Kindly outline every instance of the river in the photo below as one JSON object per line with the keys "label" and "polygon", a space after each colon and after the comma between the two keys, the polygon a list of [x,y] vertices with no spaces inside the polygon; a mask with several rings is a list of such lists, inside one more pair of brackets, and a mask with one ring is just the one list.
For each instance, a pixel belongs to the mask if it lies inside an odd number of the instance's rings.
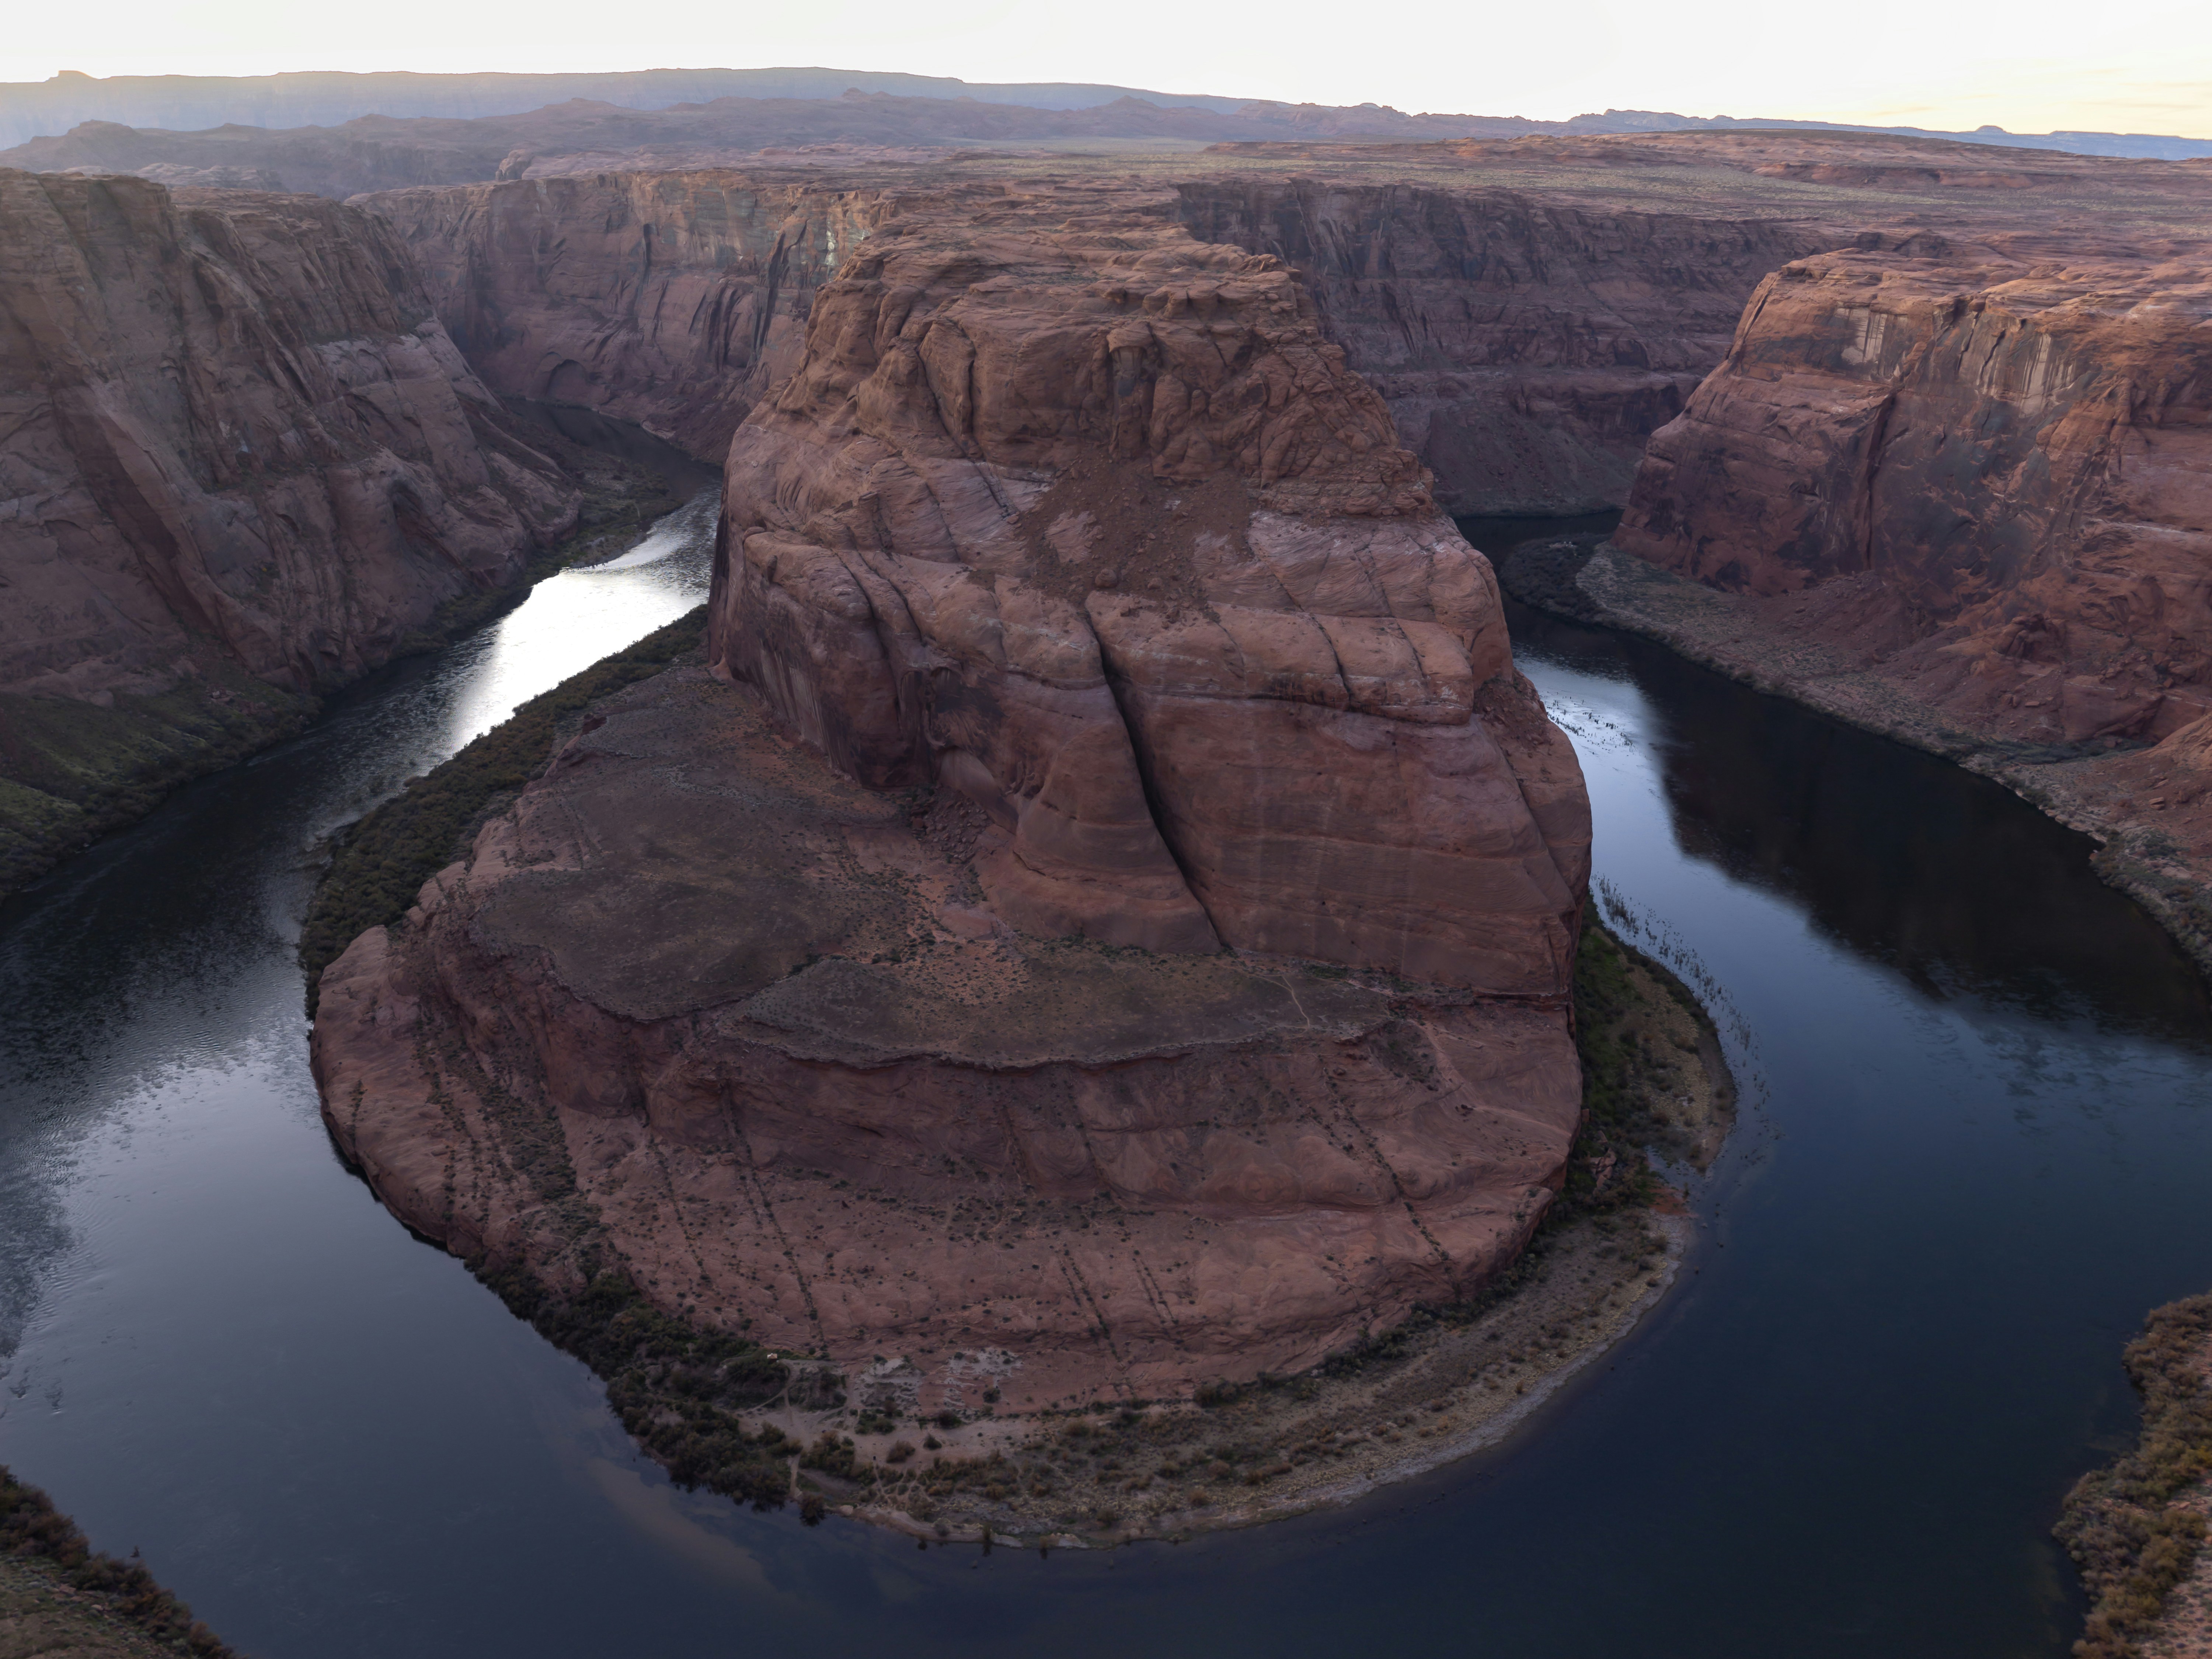
{"label": "river", "polygon": [[835,1520],[817,1528],[676,1490],[628,1445],[587,1372],[539,1340],[450,1258],[409,1237],[337,1160],[318,1120],[293,944],[325,836],[522,701],[697,602],[707,564],[696,510],[659,532],[665,551],[553,579],[483,633],[357,687],[301,739],[197,786],[0,909],[0,1451],[115,1553],[134,1549],[228,1640],[263,1659],[509,1655],[685,1658],[801,1644],[826,1653],[1292,1656],[1425,1650],[1527,1659],[2063,1656],[2079,1626],[2079,1589],[2046,1529],[2070,1480],[2122,1442],[2134,1415],[2118,1351],[2148,1305],[2212,1284],[2212,1025],[2198,978],[2135,907],[2093,879],[2084,844],[1984,781],[1722,681],[1652,647],[1515,612],[1521,660],[1582,752],[1595,807],[1601,903],[1712,997],[1747,1097],[1742,1127],[1693,1199],[1703,1224],[1680,1293],[1505,1449],[1337,1514],[1237,1534],[1097,1554],[934,1548]]}

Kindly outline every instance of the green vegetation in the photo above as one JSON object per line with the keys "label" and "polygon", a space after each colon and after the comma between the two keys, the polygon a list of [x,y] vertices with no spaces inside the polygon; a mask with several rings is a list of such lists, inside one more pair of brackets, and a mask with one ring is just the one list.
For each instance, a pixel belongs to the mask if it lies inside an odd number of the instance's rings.
{"label": "green vegetation", "polygon": [[2212,1476],[2212,1392],[2200,1375],[2212,1337],[2212,1292],[2168,1304],[2148,1315],[2144,1334],[2126,1348],[2123,1362],[2142,1397],[2142,1427],[2136,1447],[2109,1466],[2083,1476],[2069,1496],[2054,1533],[2078,1564],[2093,1601],[2085,1635],[2074,1650],[2080,1659],[2133,1659],[2142,1651],[2137,1643],[2156,1620],[2172,1590],[2188,1576],[2208,1531],[2203,1515],[2172,1500]]}
{"label": "green vegetation", "polygon": [[299,732],[320,708],[316,699],[273,688],[225,661],[204,678],[185,678],[159,695],[114,694],[105,705],[64,697],[0,693],[0,896],[20,887],[97,837],[145,815],[174,788]]}
{"label": "green vegetation", "polygon": [[[159,1648],[201,1659],[231,1659],[234,1651],[192,1617],[189,1608],[156,1583],[143,1565],[94,1552],[73,1521],[57,1511],[44,1492],[17,1480],[4,1466],[0,1466],[0,1552],[13,1562],[30,1563],[77,1596],[89,1598],[96,1607],[142,1630]],[[11,1652],[52,1651],[51,1642],[71,1653],[98,1653],[103,1649],[80,1630],[56,1643],[57,1632],[30,1632],[12,1607],[6,1621]],[[15,1641],[38,1644],[15,1647]]]}
{"label": "green vegetation", "polygon": [[316,978],[362,932],[402,918],[425,880],[463,854],[484,819],[503,808],[547,764],[566,724],[593,702],[659,672],[702,641],[705,614],[703,605],[522,705],[508,720],[477,738],[396,798],[374,810],[345,832],[330,869],[316,890],[303,929],[300,954],[308,974],[310,1012]]}
{"label": "green vegetation", "polygon": [[[1582,1213],[1649,1204],[1657,1191],[1645,1151],[1672,1146],[1674,1127],[1654,1109],[1655,1095],[1663,1091],[1685,1064],[1697,1064],[1696,1057],[1660,1052],[1635,1017],[1642,999],[1629,974],[1632,964],[1641,969],[1702,1021],[1702,1012],[1686,988],[1659,964],[1625,945],[1592,918],[1586,918],[1578,947],[1575,974],[1576,1034],[1584,1078],[1584,1124],[1565,1187],[1546,1218],[1554,1227]],[[1601,1194],[1596,1166],[1609,1152],[1616,1156]]]}
{"label": "green vegetation", "polygon": [[769,1358],[759,1345],[728,1333],[702,1328],[655,1310],[622,1271],[600,1271],[577,1292],[559,1295],[520,1269],[488,1270],[477,1263],[480,1278],[556,1346],[584,1361],[607,1385],[608,1399],[625,1430],[681,1486],[706,1488],[764,1509],[779,1505],[793,1494],[789,1461],[800,1449],[773,1425],[748,1435],[737,1413],[783,1395],[792,1381],[784,1363]]}

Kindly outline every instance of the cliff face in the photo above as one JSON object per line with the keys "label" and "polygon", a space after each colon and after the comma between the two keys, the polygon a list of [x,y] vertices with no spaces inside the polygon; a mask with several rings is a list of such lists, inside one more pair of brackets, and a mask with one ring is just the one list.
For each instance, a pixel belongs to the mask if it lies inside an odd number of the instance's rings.
{"label": "cliff face", "polygon": [[1389,404],[1401,441],[1435,472],[1438,502],[1455,514],[1577,514],[1621,504],[1650,434],[1678,415],[1701,378],[1721,360],[1748,295],[1778,264],[1824,242],[1814,227],[1751,217],[1587,209],[1508,191],[1294,179],[1210,179],[1179,186],[1180,215],[1195,236],[1279,256],[1305,273],[1325,331]]}
{"label": "cliff face", "polygon": [[[1323,332],[1389,404],[1400,441],[1435,473],[1437,502],[1450,514],[1572,513],[1620,504],[1644,446],[1723,355],[1744,301],[1763,276],[1830,234],[1755,216],[1582,209],[1510,191],[1232,176],[1195,179],[1169,194],[1104,185],[1134,211],[1178,219],[1195,238],[1276,257],[1303,272]],[[717,457],[748,409],[794,367],[811,296],[900,198],[937,188],[909,168],[898,185],[878,186],[784,173],[621,173],[377,195],[362,203],[394,221],[421,264],[441,317],[477,370],[501,392],[587,404],[647,424],[701,455]]]}
{"label": "cliff face", "polygon": [[1850,252],[1792,263],[1760,286],[1725,364],[1653,442],[1616,541],[1647,561],[1729,592],[1790,601],[1781,609],[1806,635],[1878,654],[1884,675],[1969,729],[2046,744],[2166,735],[2212,709],[2212,295],[2200,263],[2085,257],[2034,264],[1920,240],[1893,252]]}
{"label": "cliff face", "polygon": [[1726,362],[1652,444],[1613,547],[1530,544],[1508,562],[1517,591],[1546,605],[1654,635],[1722,671],[1991,775],[2100,844],[2095,867],[2160,919],[2199,962],[2212,966],[2212,298],[2200,252],[2069,238],[2065,258],[1948,246],[1925,234],[1794,262],[1760,287]]}
{"label": "cliff face", "polygon": [[877,193],[762,176],[705,171],[670,173],[622,173],[384,193],[362,204],[392,223],[413,252],[441,320],[477,371],[504,394],[581,404],[642,425],[694,454],[720,463],[735,427],[769,386],[795,367],[811,298],[845,250],[865,236],[878,206]]}
{"label": "cliff face", "polygon": [[799,368],[732,444],[705,671],[677,671],[616,699],[399,927],[367,933],[324,976],[314,1054],[330,1123],[397,1211],[453,1249],[573,1274],[579,1236],[512,1149],[550,1135],[622,1256],[655,1299],[854,1364],[898,1351],[957,1397],[960,1362],[988,1361],[1012,1407],[1120,1389],[1149,1395],[1305,1364],[1422,1299],[1462,1292],[1516,1252],[1557,1183],[1580,1108],[1565,999],[1588,860],[1589,810],[1571,750],[1512,668],[1490,569],[1434,507],[1421,470],[1279,261],[1194,241],[1137,194],[975,189],[903,199],[816,298]]}
{"label": "cliff face", "polygon": [[432,316],[400,245],[383,221],[313,198],[172,194],[143,180],[0,173],[0,486],[15,507],[0,523],[0,751],[10,790],[0,863],[99,808],[102,744],[118,749],[124,782],[194,769],[194,755],[222,759],[286,712],[270,686],[305,692],[333,684],[380,660],[446,599],[512,580],[534,550],[574,521],[577,495],[552,464],[510,434],[502,412]]}

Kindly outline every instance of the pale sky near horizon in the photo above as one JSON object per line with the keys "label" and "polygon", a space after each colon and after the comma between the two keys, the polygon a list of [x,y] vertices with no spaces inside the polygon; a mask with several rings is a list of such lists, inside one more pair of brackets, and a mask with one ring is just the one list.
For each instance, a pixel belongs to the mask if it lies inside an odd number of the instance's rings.
{"label": "pale sky near horizon", "polygon": [[276,0],[111,0],[94,7],[22,7],[0,33],[0,81],[43,80],[62,68],[94,74],[264,74],[289,70],[581,71],[662,67],[818,65],[955,76],[971,81],[1095,81],[1182,92],[1553,118],[1612,106],[1970,129],[1989,122],[2017,131],[2116,130],[2212,137],[2212,4],[2151,0],[2091,9],[2052,0],[2018,0],[2001,9],[1952,0],[1867,0],[1850,8],[1779,5],[1773,0],[1589,0],[1578,6],[1370,0],[1364,5],[1283,0],[1266,10],[1140,0],[1115,7],[1061,0],[815,0],[793,9],[681,0],[611,15],[597,0],[539,0],[527,9],[386,0],[370,9]]}

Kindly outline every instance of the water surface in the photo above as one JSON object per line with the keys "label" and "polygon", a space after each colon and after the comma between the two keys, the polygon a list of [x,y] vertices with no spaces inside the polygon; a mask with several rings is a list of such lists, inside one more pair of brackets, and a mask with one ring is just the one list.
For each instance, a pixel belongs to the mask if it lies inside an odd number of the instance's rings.
{"label": "water surface", "polygon": [[1747,1096],[1744,1127],[1695,1201],[1706,1224],[1680,1295],[1511,1447],[1338,1515],[1187,1544],[1092,1555],[936,1549],[836,1522],[816,1529],[672,1489],[619,1435],[590,1376],[518,1323],[454,1261],[409,1237],[337,1162],[317,1119],[292,945],[323,835],[533,694],[690,606],[705,582],[697,535],[673,525],[664,558],[556,578],[486,633],[360,688],[301,740],[196,787],[0,911],[0,1453],[118,1553],[134,1548],[229,1640],[265,1659],[386,1656],[709,1656],[804,1644],[827,1653],[1333,1656],[1408,1650],[1526,1658],[2064,1655],[2081,1616],[2073,1575],[2046,1533],[2065,1486],[2132,1424],[2118,1348],[2148,1305],[2212,1283],[2203,1194],[2212,1166],[2212,1024],[2196,976],[2131,903],[2094,881],[2084,844],[1985,781],[1734,686],[1644,645],[1515,614],[1522,664],[1576,741],[1592,786],[1602,903],[1712,994]]}

